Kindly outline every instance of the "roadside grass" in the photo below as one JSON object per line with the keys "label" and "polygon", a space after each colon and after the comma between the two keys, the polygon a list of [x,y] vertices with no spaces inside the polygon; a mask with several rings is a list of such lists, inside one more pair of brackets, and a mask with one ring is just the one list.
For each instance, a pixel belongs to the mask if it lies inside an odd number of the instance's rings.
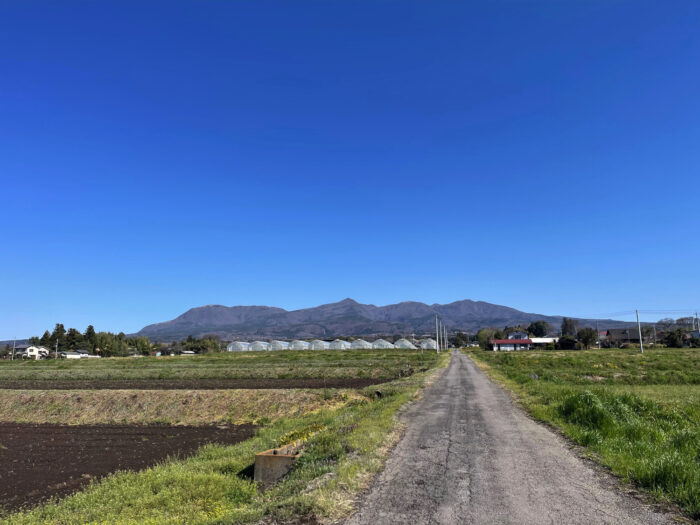
{"label": "roadside grass", "polygon": [[65,424],[70,425],[127,424],[145,425],[154,423],[176,425],[247,424],[266,424],[284,417],[296,417],[307,412],[334,407],[360,395],[353,389],[327,390],[272,389],[258,390],[83,390],[73,391],[51,390],[0,390],[0,422]]}
{"label": "roadside grass", "polygon": [[295,351],[215,353],[191,356],[178,356],[68,360],[6,360],[0,361],[0,378],[7,381],[31,380],[36,381],[96,380],[165,379],[318,378],[368,378],[393,379],[403,376],[408,368],[417,371],[426,370],[435,364],[436,353],[388,349],[383,350]]}
{"label": "roadside grass", "polygon": [[[329,522],[350,514],[357,494],[381,468],[389,449],[399,436],[400,426],[395,416],[400,407],[418,396],[422,388],[437,376],[436,367],[445,367],[450,355],[445,353],[434,359],[430,370],[384,384],[357,391],[357,395],[344,398],[342,392],[335,393],[344,402],[295,417],[282,417],[259,430],[254,438],[232,446],[207,445],[191,458],[184,460],[170,460],[141,472],[120,472],[92,484],[86,489],[55,503],[49,503],[31,510],[3,516],[3,521],[11,525],[95,523],[126,524],[219,524],[256,523],[263,519],[277,522],[299,520]],[[249,471],[256,452],[282,445],[299,438],[306,439],[303,454],[287,476],[264,491],[242,473]],[[374,395],[380,389],[382,396]]]}
{"label": "roadside grass", "polygon": [[696,349],[676,349],[646,350],[644,354],[629,350],[600,350],[558,352],[536,351],[511,353],[475,351],[468,352],[478,365],[492,377],[510,389],[522,404],[536,419],[552,424],[573,440],[593,452],[593,457],[625,480],[650,491],[658,500],[676,502],[695,519],[700,518],[700,351]]}

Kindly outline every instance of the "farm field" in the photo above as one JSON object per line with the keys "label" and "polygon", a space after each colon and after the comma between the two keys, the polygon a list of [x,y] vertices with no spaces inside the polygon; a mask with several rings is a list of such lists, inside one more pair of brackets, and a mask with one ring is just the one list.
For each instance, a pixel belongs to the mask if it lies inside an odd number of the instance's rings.
{"label": "farm field", "polygon": [[[31,387],[51,388],[52,381],[61,388],[66,388],[66,384],[74,384],[77,389],[80,382],[87,382],[90,388],[96,388],[101,381],[112,382],[120,388],[140,388],[146,384],[158,389],[157,381],[170,381],[168,388],[191,388],[200,384],[205,388],[223,388],[227,383],[236,388],[275,388],[270,380],[314,380],[338,381],[337,386],[344,386],[340,380],[359,379],[366,381],[384,381],[394,379],[428,367],[436,361],[435,353],[400,350],[339,350],[327,351],[237,352],[182,356],[35,361],[31,360],[0,361],[0,388],[22,388],[22,382]],[[295,388],[294,384],[281,382],[282,388]],[[312,385],[323,388],[323,384],[317,381]],[[301,381],[297,387],[308,387]]]}
{"label": "farm field", "polygon": [[192,454],[200,447],[209,443],[232,444],[248,439],[253,435],[254,427],[250,425],[227,427],[193,427],[153,425],[138,427],[128,425],[116,426],[76,426],[41,424],[0,424],[0,443],[13,454],[0,454],[0,469],[3,473],[0,477],[0,498],[6,511],[68,494],[88,484],[93,479],[98,479],[118,470],[137,470],[154,465],[170,457],[182,457]]}
{"label": "farm field", "polygon": [[[0,495],[0,522],[29,524],[28,523],[257,523],[261,519],[281,520],[340,518],[351,509],[354,496],[380,468],[390,445],[398,436],[397,409],[414,398],[447,362],[449,355],[410,351],[266,352],[187,357],[76,361],[63,369],[64,362],[10,363],[15,371],[30,369],[31,380],[50,388],[32,390],[0,389],[0,469],[7,489]],[[157,372],[174,379],[195,379],[236,370],[237,379],[253,379],[271,387],[283,374],[294,380],[295,374],[311,379],[328,377],[353,381],[372,378],[373,387],[291,389],[53,389],[49,386],[59,376],[77,385],[101,380],[115,373],[158,383]],[[305,451],[290,474],[264,492],[250,479],[254,453],[302,439]],[[77,370],[79,379],[66,379],[66,370]],[[144,449],[127,460],[134,448]],[[35,444],[26,441],[31,432]]]}
{"label": "farm field", "polygon": [[467,352],[490,376],[510,389],[527,411],[537,419],[552,424],[577,443],[586,447],[595,459],[608,467],[624,480],[649,491],[657,499],[678,504],[693,518],[700,519],[700,351],[696,349],[650,349],[641,354],[635,349],[607,349],[603,350],[566,351],[487,352],[476,350]]}

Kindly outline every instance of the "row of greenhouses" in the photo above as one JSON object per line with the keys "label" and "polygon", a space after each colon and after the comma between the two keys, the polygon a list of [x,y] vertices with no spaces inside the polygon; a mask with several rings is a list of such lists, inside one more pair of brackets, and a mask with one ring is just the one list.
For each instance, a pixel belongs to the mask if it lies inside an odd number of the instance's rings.
{"label": "row of greenhouses", "polygon": [[240,351],[268,351],[291,350],[338,350],[361,349],[414,349],[437,350],[437,345],[434,339],[425,339],[415,344],[406,339],[399,339],[394,344],[384,339],[378,339],[372,342],[361,339],[350,341],[339,339],[328,341],[316,339],[312,341],[297,340],[289,341],[273,340],[269,342],[265,341],[255,341],[251,342],[235,341],[227,344],[227,351],[231,352]]}

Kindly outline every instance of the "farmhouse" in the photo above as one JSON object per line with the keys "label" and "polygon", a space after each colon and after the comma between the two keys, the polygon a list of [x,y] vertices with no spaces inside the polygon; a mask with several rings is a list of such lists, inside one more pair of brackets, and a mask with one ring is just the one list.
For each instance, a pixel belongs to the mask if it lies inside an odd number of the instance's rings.
{"label": "farmhouse", "polygon": [[625,343],[639,343],[639,334],[637,329],[633,328],[623,328],[621,329],[609,329],[607,332],[607,340],[612,344],[618,345]]}
{"label": "farmhouse", "polygon": [[25,357],[30,358],[37,360],[49,357],[49,350],[44,347],[29,346],[25,352]]}
{"label": "farmhouse", "polygon": [[494,351],[507,351],[528,350],[532,347],[533,341],[530,339],[495,339],[490,341]]}
{"label": "farmhouse", "polygon": [[549,345],[558,343],[559,339],[558,337],[532,337],[530,339],[532,343],[533,348],[541,347]]}

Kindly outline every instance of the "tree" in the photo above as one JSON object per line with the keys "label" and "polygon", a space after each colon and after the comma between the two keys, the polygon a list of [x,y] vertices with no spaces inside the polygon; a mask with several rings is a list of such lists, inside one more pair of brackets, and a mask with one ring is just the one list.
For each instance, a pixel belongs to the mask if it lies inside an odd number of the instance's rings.
{"label": "tree", "polygon": [[526,331],[534,337],[545,337],[549,331],[549,327],[548,323],[542,320],[531,322]]}
{"label": "tree", "polygon": [[85,341],[87,342],[91,351],[93,351],[96,347],[96,333],[93,325],[88,325],[85,331],[84,336]]}
{"label": "tree", "polygon": [[561,328],[561,332],[562,336],[570,336],[574,337],[576,334],[576,329],[577,321],[566,317],[564,317],[562,321]]}
{"label": "tree", "polygon": [[558,349],[567,350],[571,350],[576,349],[577,343],[576,339],[570,335],[564,335],[559,338],[558,345]]}
{"label": "tree", "polygon": [[453,337],[453,341],[456,347],[460,348],[461,347],[465,347],[469,342],[469,338],[462,332],[457,332],[457,334]]}
{"label": "tree", "polygon": [[59,350],[65,348],[65,342],[66,330],[63,324],[57,323],[50,337],[51,341],[51,347],[54,347],[58,343]]}
{"label": "tree", "polygon": [[686,330],[690,331],[694,325],[695,320],[694,317],[681,317],[675,321],[676,326],[681,327]]}
{"label": "tree", "polygon": [[669,331],[665,338],[664,342],[667,347],[676,348],[681,348],[684,346],[685,338],[685,334],[683,328],[676,328],[676,329]]}
{"label": "tree", "polygon": [[66,334],[65,340],[65,344],[68,349],[72,350],[80,348],[83,341],[83,336],[78,330],[74,328],[70,328]]}
{"label": "tree", "polygon": [[494,340],[496,331],[490,328],[485,328],[478,331],[477,335],[477,339],[481,348],[485,349],[491,349],[492,346],[490,342],[493,338]]}
{"label": "tree", "polygon": [[40,345],[44,346],[45,347],[50,347],[51,345],[51,335],[48,330],[46,330],[40,339]]}
{"label": "tree", "polygon": [[593,344],[597,341],[597,334],[595,330],[588,327],[579,329],[577,335],[578,339],[584,346],[587,349]]}
{"label": "tree", "polygon": [[675,321],[671,318],[663,318],[663,319],[658,320],[657,325],[660,329],[664,331],[668,331],[669,330],[675,326]]}

